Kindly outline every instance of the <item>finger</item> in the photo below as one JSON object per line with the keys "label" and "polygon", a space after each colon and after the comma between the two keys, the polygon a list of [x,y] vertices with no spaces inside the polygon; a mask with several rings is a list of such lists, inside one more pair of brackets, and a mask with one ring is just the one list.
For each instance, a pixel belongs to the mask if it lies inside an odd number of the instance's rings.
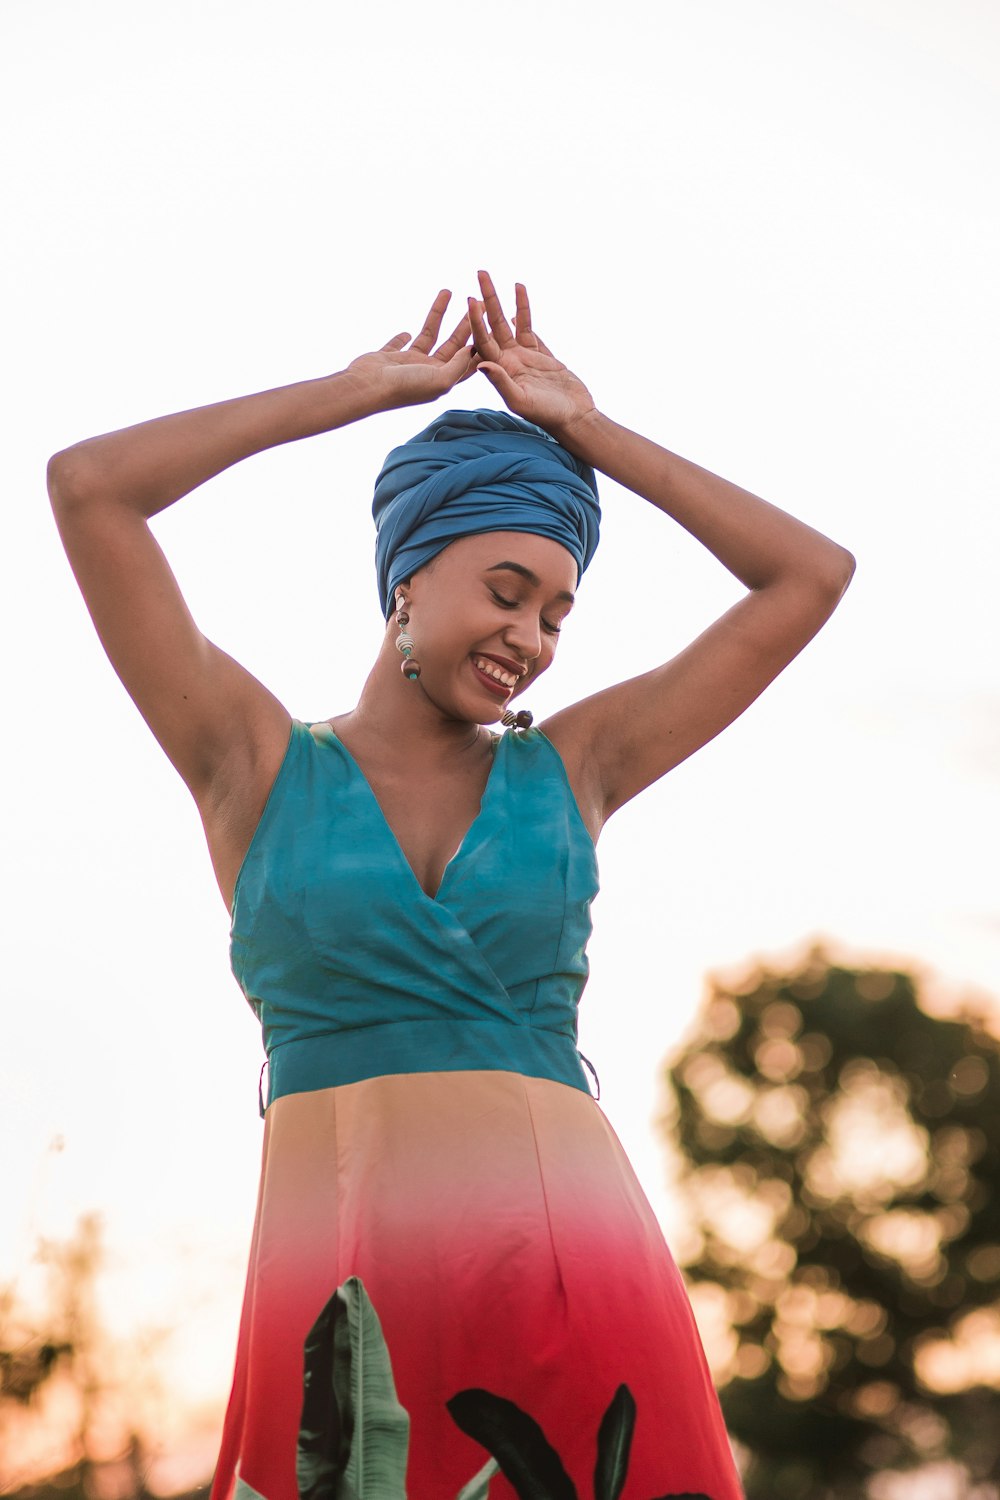
{"label": "finger", "polygon": [[491,329],[499,345],[503,347],[514,342],[514,335],[507,321],[491,278],[488,272],[480,269],[478,276]]}
{"label": "finger", "polygon": [[474,375],[481,365],[481,357],[477,354],[473,354],[466,372],[460,375],[455,383],[461,383]]}
{"label": "finger", "polygon": [[471,320],[467,312],[448,340],[435,352],[435,357],[446,361],[451,359],[455,354],[466,346],[471,332]]}
{"label": "finger", "polygon": [[402,349],[410,340],[410,336],[408,332],[404,332],[396,335],[381,347],[383,351],[393,350],[398,351]]}
{"label": "finger", "polygon": [[461,350],[444,369],[452,375],[452,384],[458,384],[470,378],[481,365],[481,356],[471,347]]}
{"label": "finger", "polygon": [[499,345],[488,329],[484,317],[484,305],[475,299],[470,297],[468,301],[470,319],[473,337],[477,351],[484,359],[495,359],[499,357],[501,351]]}
{"label": "finger", "polygon": [[532,330],[530,307],[526,287],[520,283],[515,283],[515,300],[516,304],[515,323],[517,342],[525,347],[534,348],[539,347],[538,341]]}
{"label": "finger", "polygon": [[412,349],[426,354],[430,352],[436,342],[444,315],[451,298],[451,291],[444,289],[436,296],[419,335],[413,340]]}
{"label": "finger", "polygon": [[519,394],[517,385],[500,365],[490,362],[482,362],[479,367],[479,371],[484,374],[501,396],[508,408],[518,414],[517,403]]}

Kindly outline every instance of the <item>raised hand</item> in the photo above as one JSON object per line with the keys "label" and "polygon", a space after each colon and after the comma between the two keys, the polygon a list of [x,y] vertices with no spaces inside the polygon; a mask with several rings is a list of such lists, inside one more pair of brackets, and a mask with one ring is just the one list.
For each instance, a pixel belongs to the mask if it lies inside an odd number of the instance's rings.
{"label": "raised hand", "polygon": [[557,436],[596,408],[592,397],[583,382],[559,362],[532,328],[527,289],[518,282],[515,289],[515,327],[511,330],[488,272],[478,272],[483,301],[469,297],[469,315],[476,350],[480,359],[478,368],[488,378],[512,412],[545,428]]}
{"label": "raised hand", "polygon": [[448,339],[435,349],[443,318],[451,298],[451,291],[444,289],[437,295],[418,336],[412,340],[407,332],[397,334],[378,350],[358,357],[347,369],[369,386],[378,409],[386,410],[434,400],[474,373],[480,363],[476,346],[468,344],[471,328],[470,315],[466,314]]}

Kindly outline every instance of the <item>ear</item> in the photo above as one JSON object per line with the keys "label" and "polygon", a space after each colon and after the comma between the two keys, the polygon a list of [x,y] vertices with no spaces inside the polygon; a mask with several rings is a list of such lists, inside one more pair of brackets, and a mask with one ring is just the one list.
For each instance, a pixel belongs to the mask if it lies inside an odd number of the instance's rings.
{"label": "ear", "polygon": [[410,579],[406,579],[394,586],[392,595],[389,602],[390,608],[387,618],[387,623],[393,623],[395,614],[402,608],[408,607]]}

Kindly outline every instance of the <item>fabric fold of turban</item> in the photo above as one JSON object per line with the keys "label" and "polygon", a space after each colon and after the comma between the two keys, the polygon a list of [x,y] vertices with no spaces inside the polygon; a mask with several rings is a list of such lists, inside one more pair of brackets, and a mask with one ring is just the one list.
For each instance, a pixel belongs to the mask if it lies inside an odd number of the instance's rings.
{"label": "fabric fold of turban", "polygon": [[447,411],[408,442],[389,452],[375,486],[373,510],[377,531],[376,572],[383,617],[388,614],[395,587],[459,537],[493,531],[520,531],[550,537],[565,547],[576,560],[579,580],[595,553],[599,535],[600,513],[595,472],[564,449],[544,429],[504,411],[484,409]]}

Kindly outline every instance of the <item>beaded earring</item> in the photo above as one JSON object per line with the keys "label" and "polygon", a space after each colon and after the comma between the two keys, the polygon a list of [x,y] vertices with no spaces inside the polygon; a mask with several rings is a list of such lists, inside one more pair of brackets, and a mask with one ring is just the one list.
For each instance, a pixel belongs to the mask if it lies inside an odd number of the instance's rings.
{"label": "beaded earring", "polygon": [[404,630],[409,621],[409,616],[405,608],[405,597],[401,594],[396,595],[397,611],[394,620],[400,631],[395,642],[396,647],[402,654],[401,670],[404,677],[414,682],[419,678],[421,670],[420,663],[412,655],[414,644],[413,638]]}
{"label": "beaded earring", "polygon": [[[396,597],[397,610],[395,616],[395,622],[400,632],[395,641],[396,648],[403,654],[401,669],[403,676],[409,680],[415,681],[420,677],[421,669],[419,661],[412,656],[415,640],[404,630],[409,621],[409,615],[405,607],[405,597],[399,593]],[[527,710],[513,711],[508,709],[501,717],[501,721],[504,726],[524,730],[529,728],[533,722],[533,714]]]}

